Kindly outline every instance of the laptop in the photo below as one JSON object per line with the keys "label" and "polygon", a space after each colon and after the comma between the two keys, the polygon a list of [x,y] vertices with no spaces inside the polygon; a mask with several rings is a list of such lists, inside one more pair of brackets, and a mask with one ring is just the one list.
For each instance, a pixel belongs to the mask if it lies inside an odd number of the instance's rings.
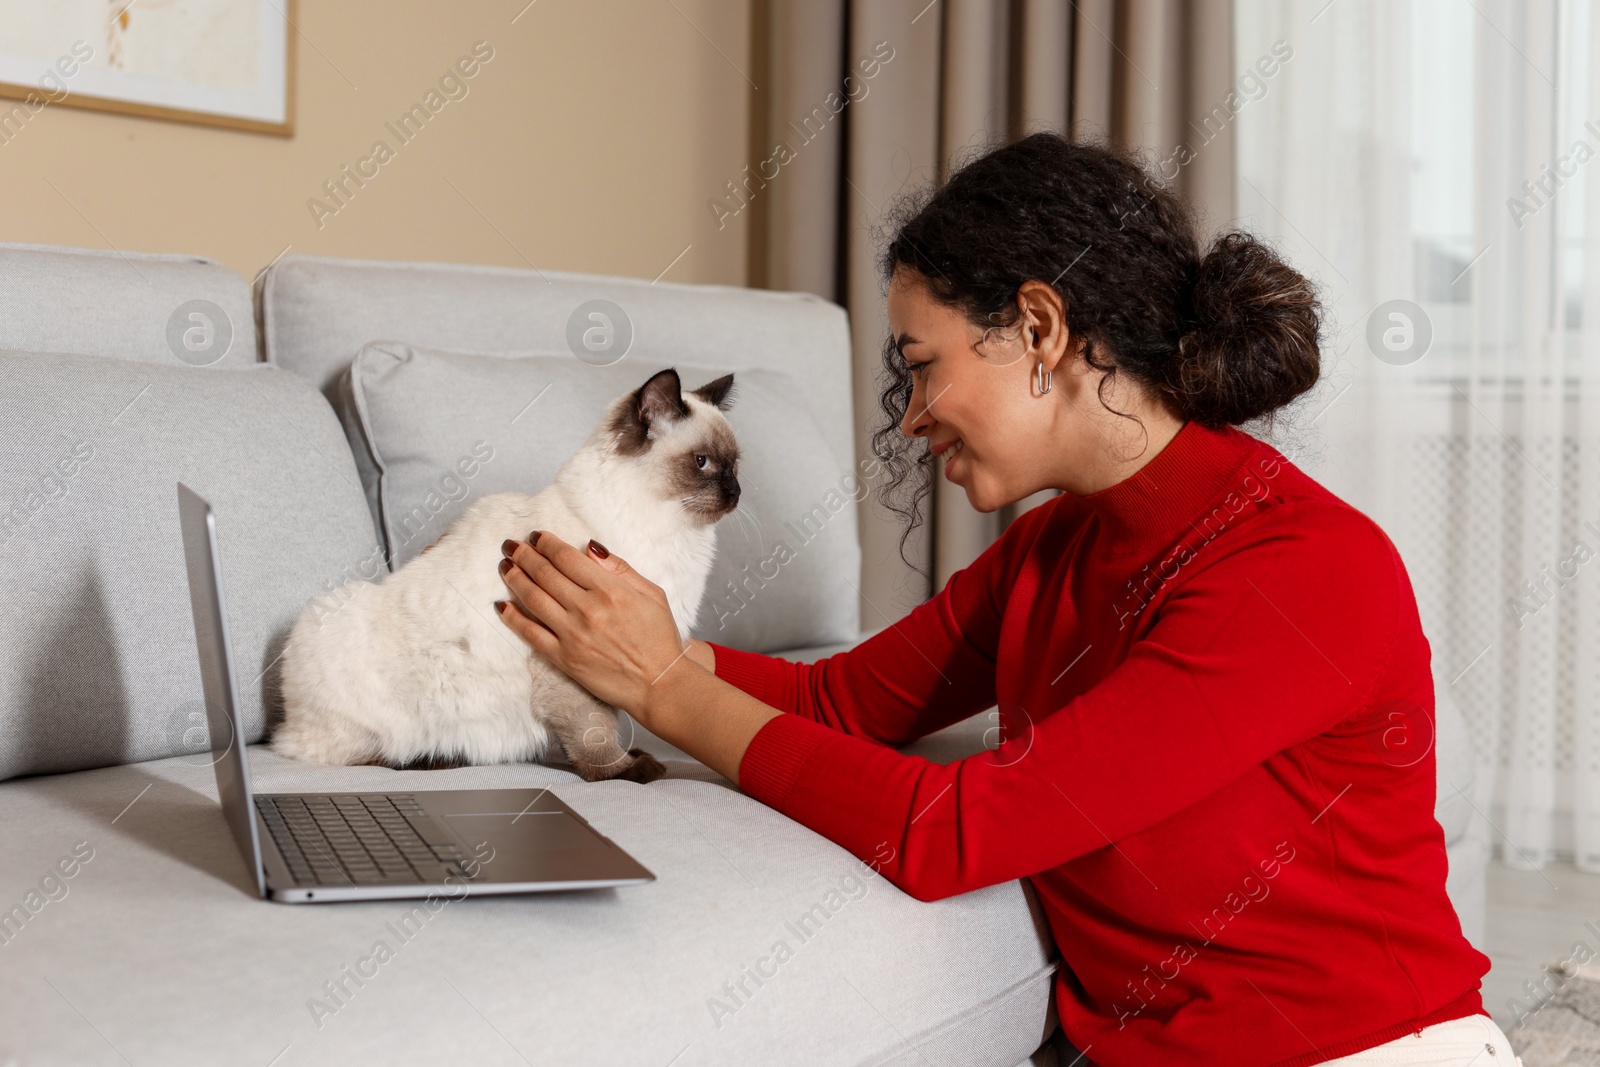
{"label": "laptop", "polygon": [[258,794],[252,789],[241,708],[229,638],[215,516],[208,502],[180,481],[177,487],[187,572],[214,772],[222,811],[260,898],[296,903],[527,893],[641,885],[656,876],[545,788],[276,794]]}

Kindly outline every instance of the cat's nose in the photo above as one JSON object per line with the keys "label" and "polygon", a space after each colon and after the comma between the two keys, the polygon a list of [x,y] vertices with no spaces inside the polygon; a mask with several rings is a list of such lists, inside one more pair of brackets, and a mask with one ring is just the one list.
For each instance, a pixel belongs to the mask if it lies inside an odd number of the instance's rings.
{"label": "cat's nose", "polygon": [[730,506],[737,504],[741,494],[741,487],[736,477],[725,477],[722,481],[722,487],[723,493]]}

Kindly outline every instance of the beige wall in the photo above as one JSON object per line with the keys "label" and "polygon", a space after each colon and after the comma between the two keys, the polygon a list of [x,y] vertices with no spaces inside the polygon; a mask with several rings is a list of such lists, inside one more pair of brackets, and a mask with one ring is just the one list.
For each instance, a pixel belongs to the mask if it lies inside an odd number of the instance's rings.
{"label": "beige wall", "polygon": [[[750,11],[745,0],[538,0],[512,23],[524,1],[299,0],[296,134],[289,139],[51,105],[0,146],[0,241],[205,254],[250,277],[289,245],[298,253],[484,263],[654,277],[689,245],[668,280],[745,284],[749,213],[719,229],[707,204],[748,161]],[[480,39],[495,50],[461,98],[450,102],[320,229],[306,203],[348,163],[353,168],[379,138],[400,144],[384,125],[404,112]]]}

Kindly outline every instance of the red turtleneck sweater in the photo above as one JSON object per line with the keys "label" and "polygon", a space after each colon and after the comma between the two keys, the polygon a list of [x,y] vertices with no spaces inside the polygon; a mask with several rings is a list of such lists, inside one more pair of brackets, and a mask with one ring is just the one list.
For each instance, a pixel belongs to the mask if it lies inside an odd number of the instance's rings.
{"label": "red turtleneck sweater", "polygon": [[[781,711],[751,741],[738,772],[744,791],[842,845],[912,896],[929,901],[1026,876],[1045,907],[1061,957],[1056,1003],[1067,1036],[1099,1064],[1311,1064],[1371,1047],[1433,1023],[1483,1011],[1478,987],[1489,961],[1466,941],[1444,887],[1447,859],[1435,808],[1431,658],[1402,561],[1382,530],[1256,438],[1191,422],[1132,478],[1087,497],[1064,495],[1025,514],[931,600],[853,649],[807,666],[716,645],[716,674]],[[997,704],[1003,740],[997,748],[945,766],[892,749]]]}

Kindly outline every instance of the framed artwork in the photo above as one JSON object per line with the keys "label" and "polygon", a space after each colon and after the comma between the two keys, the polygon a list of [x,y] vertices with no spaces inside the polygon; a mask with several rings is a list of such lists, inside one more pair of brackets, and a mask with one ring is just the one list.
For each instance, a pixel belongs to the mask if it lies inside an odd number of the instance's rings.
{"label": "framed artwork", "polygon": [[0,96],[22,101],[10,107],[0,101],[0,135],[13,130],[47,106],[70,106],[284,135],[293,134],[294,0],[56,0],[48,5],[34,0],[0,0]]}

